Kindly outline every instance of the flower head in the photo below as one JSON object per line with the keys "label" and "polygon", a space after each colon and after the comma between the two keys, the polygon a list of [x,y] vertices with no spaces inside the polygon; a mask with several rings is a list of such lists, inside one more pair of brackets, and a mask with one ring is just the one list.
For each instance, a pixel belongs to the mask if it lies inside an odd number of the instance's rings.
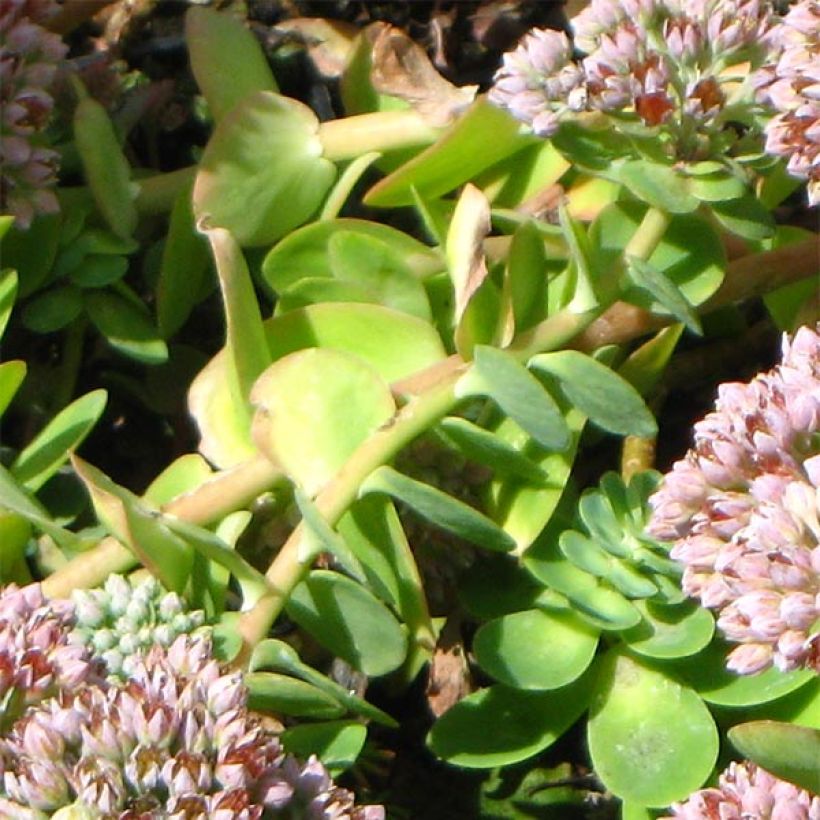
{"label": "flower head", "polygon": [[720,776],[717,788],[704,789],[694,793],[684,802],[671,806],[673,814],[663,820],[723,820],[727,818],[756,818],[760,820],[780,818],[784,820],[813,820],[820,817],[820,798],[786,781],[781,780],[752,762],[733,763]]}
{"label": "flower head", "polygon": [[0,211],[14,214],[20,227],[27,227],[35,214],[56,212],[58,205],[53,189],[58,155],[44,143],[43,134],[54,104],[48,89],[54,77],[58,61],[64,56],[66,49],[59,37],[39,25],[55,6],[53,0],[0,0],[0,170]]}
{"label": "flower head", "polygon": [[788,159],[787,167],[790,174],[807,180],[810,205],[820,204],[820,4],[815,0],[804,0],[792,7],[774,31],[774,41],[780,53],[776,62],[758,71],[755,78],[762,99],[774,108],[776,115],[766,124],[766,152]]}
{"label": "flower head", "polygon": [[598,111],[612,116],[615,129],[636,123],[664,134],[675,159],[700,159],[724,147],[730,130],[726,125],[740,116],[744,104],[750,112],[754,106],[752,94],[739,94],[744,72],[734,67],[749,61],[754,67],[763,63],[774,23],[768,4],[754,0],[593,0],[570,22],[576,47],[587,55],[574,54],[567,36],[552,31],[531,31],[514,52],[506,55],[489,97],[545,137],[555,132],[561,121],[573,118],[579,111]]}
{"label": "flower head", "polygon": [[740,644],[729,656],[728,667],[741,674],[755,673],[773,663],[782,670],[808,667],[820,673],[820,403],[820,333],[805,326],[790,340],[784,339],[782,365],[746,384],[722,384],[715,410],[695,426],[695,446],[667,474],[659,491],[649,500],[654,512],[648,529],[655,537],[675,542],[670,555],[684,565],[683,588],[688,595],[699,598],[703,605],[720,611],[718,626],[728,639]]}
{"label": "flower head", "polygon": [[200,610],[188,610],[181,598],[175,593],[168,593],[152,575],[136,584],[120,575],[110,575],[101,589],[74,590],[72,597],[75,608],[76,622],[71,634],[71,642],[89,646],[106,664],[109,674],[126,677],[131,673],[138,659],[154,645],[169,646],[180,635],[204,632],[205,613]]}
{"label": "flower head", "polygon": [[10,724],[26,707],[61,692],[74,690],[77,686],[98,679],[98,670],[86,648],[69,643],[68,633],[73,623],[72,607],[66,602],[49,602],[43,596],[39,585],[32,584],[22,588],[11,585],[0,592],[0,705],[0,727]]}
{"label": "flower head", "polygon": [[384,817],[380,807],[355,807],[353,795],[335,785],[322,765],[314,757],[304,765],[284,755],[278,741],[247,708],[247,694],[241,674],[224,672],[212,655],[208,639],[180,636],[168,648],[156,646],[135,663],[128,680],[114,679],[60,695],[28,710],[0,741],[1,770],[0,817],[24,817],[31,810],[51,813],[71,807],[77,817],[130,818],[237,818],[247,820],[276,816],[368,820]]}

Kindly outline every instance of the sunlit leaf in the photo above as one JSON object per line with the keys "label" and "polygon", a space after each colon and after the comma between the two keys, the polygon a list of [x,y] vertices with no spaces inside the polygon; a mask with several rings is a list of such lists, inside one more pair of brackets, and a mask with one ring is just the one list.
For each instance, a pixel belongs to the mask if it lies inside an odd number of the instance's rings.
{"label": "sunlit leaf", "polygon": [[84,305],[92,322],[113,348],[124,355],[146,364],[158,364],[167,360],[168,352],[166,344],[160,337],[147,310],[142,306],[111,292],[94,291],[84,294]]}
{"label": "sunlit leaf", "polygon": [[309,496],[315,495],[336,473],[359,444],[394,415],[395,405],[388,386],[371,367],[359,358],[330,349],[313,348],[291,354],[271,365],[255,384],[250,398],[257,408],[252,425],[253,437],[260,450],[293,477]]}
{"label": "sunlit leaf", "polygon": [[25,377],[27,368],[25,362],[18,360],[9,361],[0,364],[0,417],[8,406]]}
{"label": "sunlit leaf", "polygon": [[316,719],[329,719],[341,717],[347,711],[336,699],[326,692],[304,681],[283,674],[268,672],[248,672],[243,675],[243,681],[248,690],[248,707],[256,712],[265,712],[273,714]]}
{"label": "sunlit leaf", "polygon": [[710,774],[718,754],[718,732],[709,711],[694,691],[680,684],[662,672],[634,659],[622,651],[610,650],[602,662],[591,707],[587,735],[590,753],[597,777],[617,796],[646,806],[665,807],[674,801],[683,799],[700,786]]}
{"label": "sunlit leaf", "polygon": [[202,156],[195,184],[193,198],[195,215],[208,226],[228,229],[242,245],[264,245],[272,242],[306,221],[318,210],[336,175],[334,164],[322,157],[323,149],[318,134],[318,121],[311,110],[296,100],[262,91],[245,98],[219,122]]}
{"label": "sunlit leaf", "polygon": [[306,759],[315,754],[329,770],[336,772],[348,768],[354,764],[364,745],[367,734],[367,728],[359,722],[349,721],[334,721],[317,724],[303,724],[289,728],[280,736],[285,751],[298,756],[302,759]]}
{"label": "sunlit leaf", "polygon": [[100,418],[106,406],[107,394],[105,390],[95,390],[76,400],[57,414],[19,454],[11,466],[10,470],[15,479],[31,491],[36,491],[66,462],[70,454],[86,437]]}

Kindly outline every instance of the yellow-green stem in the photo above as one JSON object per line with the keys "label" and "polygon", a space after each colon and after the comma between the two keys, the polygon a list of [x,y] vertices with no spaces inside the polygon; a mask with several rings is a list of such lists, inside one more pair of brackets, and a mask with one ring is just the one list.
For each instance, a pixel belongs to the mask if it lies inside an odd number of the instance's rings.
{"label": "yellow-green stem", "polygon": [[419,114],[411,110],[364,114],[329,121],[319,124],[319,135],[324,151],[324,157],[335,162],[353,159],[372,151],[384,152],[409,147],[432,144],[442,134],[442,129],[430,126]]}

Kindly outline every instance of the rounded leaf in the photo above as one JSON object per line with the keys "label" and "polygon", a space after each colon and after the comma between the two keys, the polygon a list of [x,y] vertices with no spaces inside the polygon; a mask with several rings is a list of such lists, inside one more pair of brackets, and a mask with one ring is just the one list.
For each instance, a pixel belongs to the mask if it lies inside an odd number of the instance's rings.
{"label": "rounded leaf", "polygon": [[459,701],[435,723],[427,739],[428,746],[439,757],[452,764],[468,768],[491,768],[512,764],[526,759],[551,745],[579,718],[589,705],[593,676],[591,672],[578,680],[560,689],[544,692],[525,691],[500,684],[483,689]]}
{"label": "rounded leaf", "polygon": [[621,652],[612,651],[603,659],[591,708],[588,729],[588,744],[595,772],[608,789],[620,798],[646,806],[661,807],[686,797],[707,779],[717,758],[719,741],[717,729],[707,708],[694,691],[683,686],[657,669],[651,668]]}
{"label": "rounded leaf", "polygon": [[478,662],[486,672],[502,683],[523,689],[556,689],[577,679],[592,661],[598,642],[598,632],[570,613],[549,613],[534,609],[507,615],[484,624],[475,635],[474,648]]}
{"label": "rounded leaf", "polygon": [[709,611],[691,601],[675,606],[666,606],[647,601],[635,601],[634,604],[643,617],[642,622],[621,635],[632,651],[646,657],[664,659],[690,656],[700,651],[710,642],[714,632],[714,619]]}
{"label": "rounded leaf", "polygon": [[389,387],[374,369],[355,356],[327,349],[313,348],[291,354],[271,365],[256,382],[250,398],[257,409],[252,422],[252,435],[259,449],[298,482],[308,495],[315,495],[336,473],[359,444],[394,415],[395,405]]}
{"label": "rounded leaf", "polygon": [[241,245],[266,245],[308,220],[317,210],[331,186],[336,175],[335,165],[322,157],[323,149],[318,134],[318,121],[312,111],[301,103],[268,91],[260,91],[245,98],[220,120],[203,154],[193,193],[195,215],[209,227],[221,227],[229,230]]}
{"label": "rounded leaf", "polygon": [[282,743],[286,752],[297,756],[304,760],[315,754],[330,770],[342,770],[350,767],[356,760],[364,745],[367,734],[367,727],[361,723],[353,721],[335,721],[316,724],[304,724],[287,729],[281,736]]}
{"label": "rounded leaf", "polygon": [[389,610],[361,585],[338,573],[322,570],[317,570],[310,573],[306,580],[296,587],[287,605],[288,616],[309,632],[325,647],[364,674],[375,677],[392,671],[403,663],[407,650],[407,638],[405,632]]}

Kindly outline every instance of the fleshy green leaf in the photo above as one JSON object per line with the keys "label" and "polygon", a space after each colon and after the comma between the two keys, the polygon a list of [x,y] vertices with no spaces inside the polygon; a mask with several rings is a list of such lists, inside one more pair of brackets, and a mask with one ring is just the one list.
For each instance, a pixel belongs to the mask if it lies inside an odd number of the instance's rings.
{"label": "fleshy green leaf", "polygon": [[267,254],[262,266],[263,276],[274,291],[281,293],[303,278],[329,278],[334,276],[329,244],[338,233],[352,234],[358,237],[370,237],[387,246],[418,278],[422,279],[444,268],[444,262],[437,250],[429,248],[410,236],[387,225],[359,219],[341,218],[306,225],[288,234]]}
{"label": "fleshy green leaf", "polygon": [[249,668],[251,672],[261,669],[268,669],[293,675],[311,684],[332,697],[349,710],[383,725],[395,728],[399,726],[394,719],[371,704],[355,695],[342,686],[301,661],[293,648],[282,641],[274,639],[268,639],[261,642],[254,648],[249,664]]}
{"label": "fleshy green leaf", "polygon": [[123,256],[89,255],[83,261],[69,276],[70,281],[77,286],[84,288],[101,288],[120,280],[128,270],[128,260]]}
{"label": "fleshy green leaf", "polygon": [[209,259],[208,247],[202,236],[196,232],[192,207],[192,184],[184,187],[177,197],[171,213],[167,236],[163,247],[157,291],[157,322],[163,338],[168,339],[182,327],[201,296]]}
{"label": "fleshy green leaf", "polygon": [[357,357],[329,349],[313,348],[291,354],[271,365],[255,384],[250,398],[257,408],[252,427],[253,437],[260,450],[296,480],[309,496],[313,496],[332,478],[360,443],[394,415],[395,407],[389,387],[370,366]]}
{"label": "fleshy green leaf", "polygon": [[530,692],[498,684],[469,695],[446,712],[434,725],[427,739],[427,744],[434,754],[451,764],[467,768],[489,769],[522,761],[550,746],[579,718],[589,705],[594,667],[578,680],[560,689],[543,692]]}
{"label": "fleshy green leaf", "polygon": [[475,635],[473,647],[479,665],[499,682],[522,689],[542,690],[559,688],[577,679],[591,663],[598,643],[598,632],[570,613],[550,613],[533,609],[503,616],[484,624]]}
{"label": "fleshy green leaf", "polygon": [[160,337],[146,309],[132,301],[110,292],[99,292],[93,291],[85,294],[84,303],[90,319],[113,348],[124,355],[146,364],[157,364],[167,361],[168,351],[165,343]]}
{"label": "fleshy green leaf", "polygon": [[729,738],[734,746],[746,757],[776,776],[795,784],[815,795],[820,792],[820,730],[765,720],[737,725],[729,730]]}
{"label": "fleshy green leaf", "polygon": [[38,333],[50,333],[61,329],[71,323],[83,311],[83,298],[81,290],[72,285],[68,285],[51,289],[37,296],[26,304],[22,314],[22,322],[29,329]]}
{"label": "fleshy green leaf", "polygon": [[354,764],[364,745],[367,734],[367,728],[360,723],[351,721],[335,721],[318,724],[304,724],[287,729],[280,737],[285,751],[298,756],[302,759],[306,759],[315,754],[329,770],[334,773],[348,768]]}
{"label": "fleshy green leaf", "polygon": [[164,586],[171,591],[182,593],[187,583],[193,561],[193,552],[188,544],[172,532],[159,514],[145,506],[133,493],[115,483],[95,467],[73,455],[72,462],[75,471],[87,488],[99,520],[111,534],[128,547]]}
{"label": "fleshy green leaf", "polygon": [[679,175],[672,167],[643,160],[632,160],[624,163],[618,171],[618,178],[635,196],[650,205],[670,213],[688,213],[695,210],[699,204],[698,199],[689,192],[686,179]]}
{"label": "fleshy green leaf", "polygon": [[618,374],[632,385],[643,396],[647,396],[654,388],[660,379],[676,347],[684,328],[683,324],[675,324],[661,330],[657,334],[634,351],[618,369]]}
{"label": "fleshy green leaf", "polygon": [[18,278],[17,273],[13,270],[0,270],[0,337],[1,339],[9,319],[15,300],[17,292]]}
{"label": "fleshy green leaf", "polygon": [[99,211],[112,231],[118,236],[125,238],[131,237],[138,223],[138,216],[135,204],[136,186],[130,182],[131,169],[121,147],[110,118],[104,107],[86,93],[78,80],[77,84],[82,90],[83,96],[76,108],[73,121],[75,142],[83,167],[85,177]]}
{"label": "fleshy green leaf", "polygon": [[667,606],[648,601],[636,601],[635,605],[643,617],[641,623],[621,635],[628,644],[631,651],[646,657],[664,659],[691,656],[703,649],[711,640],[714,633],[714,620],[710,612],[691,601],[675,606]]}
{"label": "fleshy green leaf", "polygon": [[731,647],[721,641],[715,640],[704,650],[696,655],[676,663],[675,669],[705,701],[719,706],[738,707],[751,706],[770,702],[795,691],[815,677],[811,670],[797,670],[786,673],[771,667],[755,675],[739,675],[726,669],[726,656]]}
{"label": "fleshy green leaf", "polygon": [[230,231],[243,246],[268,244],[305,222],[318,210],[336,175],[335,165],[322,157],[323,149],[318,134],[318,121],[311,110],[298,101],[263,90],[246,97],[219,122],[202,156],[193,193],[195,215],[209,227],[221,227]]}
{"label": "fleshy green leaf", "polygon": [[192,71],[214,117],[218,121],[234,108],[236,104],[253,92],[260,91],[278,91],[277,86],[263,51],[257,39],[232,12],[219,13],[201,6],[194,6],[186,13],[185,32]]}
{"label": "fleshy green leaf", "polygon": [[548,449],[566,451],[570,443],[570,434],[560,410],[552,397],[534,376],[509,353],[486,346],[475,346],[473,367],[462,377],[457,386],[457,396],[484,395],[489,397],[539,444]]}
{"label": "fleshy green leaf", "polygon": [[512,238],[505,272],[504,289],[505,296],[510,300],[514,318],[514,326],[516,333],[525,330],[545,317],[547,304],[547,279],[545,271],[546,258],[543,239],[532,221],[528,221],[518,228]]}
{"label": "fleshy green leaf", "polygon": [[[720,237],[707,220],[695,214],[673,215],[660,242],[647,261],[657,271],[668,277],[679,289],[690,305],[700,305],[716,291],[723,279],[726,263],[726,257]],[[595,270],[610,271],[617,262],[643,219],[646,209],[638,202],[619,202],[606,207],[597,218],[590,229],[590,242],[594,252]],[[653,300],[631,288],[625,294],[626,299],[650,310]]]}
{"label": "fleshy green leaf", "polygon": [[407,650],[406,634],[389,610],[366,589],[348,578],[337,573],[323,570],[314,570],[294,590],[287,604],[288,616],[309,632],[323,645],[358,670],[370,676],[379,676],[394,670],[403,663]]}
{"label": "fleshy green leaf", "polygon": [[712,205],[712,211],[719,222],[729,231],[745,239],[756,240],[765,239],[775,234],[776,226],[772,213],[752,194],[747,192],[744,196],[724,202],[717,202]]}
{"label": "fleshy green leaf", "polygon": [[635,388],[609,368],[592,358],[577,351],[566,350],[557,352],[538,354],[530,360],[529,366],[554,378],[571,404],[597,425],[608,431],[616,434],[649,437],[657,434],[657,426],[654,417]]}
{"label": "fleshy green leaf", "polygon": [[361,484],[360,495],[371,493],[384,493],[403,502],[420,515],[435,525],[464,539],[490,550],[505,552],[515,548],[515,541],[489,519],[470,506],[433,487],[410,478],[387,466],[381,466]]}
{"label": "fleshy green leaf", "polygon": [[484,555],[479,557],[460,578],[458,590],[459,600],[470,614],[481,620],[489,620],[513,613],[532,609],[549,591],[521,566],[519,562],[503,555]]}
{"label": "fleshy green leaf", "polygon": [[563,453],[554,453],[541,447],[511,419],[503,419],[493,432],[539,466],[547,477],[545,484],[541,486],[508,477],[494,479],[490,486],[487,507],[488,515],[516,540],[516,551],[522,553],[532,544],[552,516],[562,496],[574,462],[581,431],[586,421],[585,417],[576,410],[572,409],[565,414],[565,420],[570,433],[570,447]]}
{"label": "fleshy green leaf", "polygon": [[207,462],[197,454],[190,453],[177,458],[156,477],[144,492],[143,497],[150,502],[159,506],[163,505],[180,495],[186,493],[204,483],[213,473]]}
{"label": "fleshy green leaf", "polygon": [[267,712],[276,715],[284,715],[316,719],[329,719],[341,717],[347,711],[336,699],[326,692],[304,681],[283,674],[267,672],[249,672],[242,677],[248,689],[248,708],[254,711]]}
{"label": "fleshy green leaf", "polygon": [[650,294],[653,299],[679,321],[686,325],[692,332],[701,335],[703,331],[698,316],[692,309],[685,297],[672,281],[667,278],[650,264],[636,257],[627,257],[628,276],[636,286]]}
{"label": "fleshy green leaf", "polygon": [[11,473],[18,482],[34,493],[66,462],[71,453],[85,438],[100,418],[106,406],[107,394],[105,390],[95,390],[76,400],[57,414],[24,450],[17,456],[10,469]]}
{"label": "fleshy green leaf", "polygon": [[25,362],[18,360],[9,361],[0,364],[0,418],[11,401],[25,377],[27,368]]}
{"label": "fleshy green leaf", "polygon": [[718,733],[709,711],[694,691],[682,686],[673,679],[622,652],[611,650],[602,662],[591,707],[587,735],[590,753],[597,777],[617,796],[646,806],[661,807],[686,797],[700,786],[710,774],[718,754]]}
{"label": "fleshy green leaf", "polygon": [[704,202],[717,202],[737,199],[745,195],[748,191],[746,183],[724,167],[722,170],[709,174],[700,174],[689,179],[687,187],[690,193],[698,199]]}
{"label": "fleshy green leaf", "polygon": [[[60,238],[62,217],[61,213],[36,216],[27,230],[16,228],[10,231],[3,239],[0,254],[0,266],[16,270],[19,281],[19,297],[26,297],[43,285],[53,268]],[[4,305],[3,287],[0,283],[0,305]],[[0,319],[0,337],[2,334],[2,323]],[[1,283],[5,274],[0,273]],[[0,307],[0,317],[4,308]]]}
{"label": "fleshy green leaf", "polygon": [[536,463],[520,453],[516,448],[495,434],[459,417],[448,417],[440,422],[439,429],[445,437],[470,459],[478,463],[490,466],[497,472],[514,476],[535,484],[544,484],[548,476]]}
{"label": "fleshy green leaf", "polygon": [[477,173],[534,142],[536,138],[522,135],[518,123],[502,110],[483,99],[479,99],[471,107],[438,141],[371,188],[364,198],[365,204],[376,207],[393,207],[413,204],[413,187],[423,198],[436,197],[448,192],[474,177]]}

